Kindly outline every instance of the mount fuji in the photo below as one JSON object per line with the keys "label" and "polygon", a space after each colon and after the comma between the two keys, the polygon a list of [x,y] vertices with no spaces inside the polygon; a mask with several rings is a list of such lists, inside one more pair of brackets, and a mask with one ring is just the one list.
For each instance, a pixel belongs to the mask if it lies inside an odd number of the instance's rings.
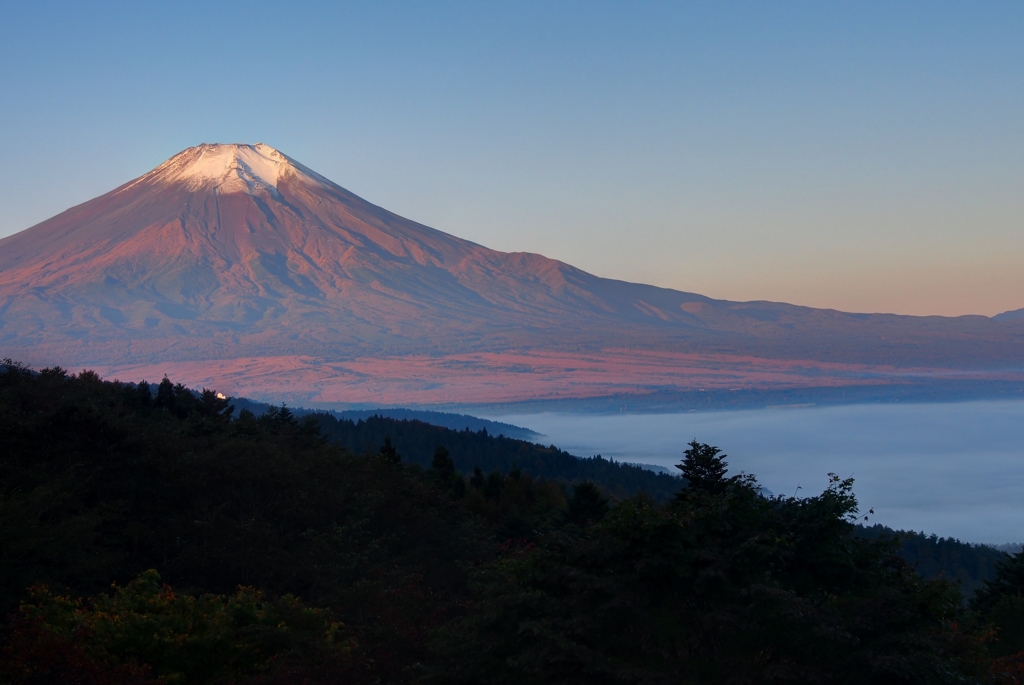
{"label": "mount fuji", "polygon": [[499,252],[408,220],[367,202],[268,145],[203,145],[181,152],[148,173],[112,191],[0,241],[0,354],[36,364],[87,366],[129,380],[171,378],[258,398],[313,404],[455,406],[579,400],[638,406],[776,396],[873,397],[909,389],[927,394],[958,388],[983,393],[1017,392],[1023,378],[1024,320],[975,316],[951,318],[853,314],[767,302],[729,302],[663,288],[606,279],[537,254]]}

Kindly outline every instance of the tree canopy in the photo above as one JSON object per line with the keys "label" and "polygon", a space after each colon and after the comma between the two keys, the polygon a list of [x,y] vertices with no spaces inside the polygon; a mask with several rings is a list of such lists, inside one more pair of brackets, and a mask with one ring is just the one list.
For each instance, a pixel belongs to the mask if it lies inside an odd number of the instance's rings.
{"label": "tree canopy", "polygon": [[[558,450],[532,450],[498,437],[478,455],[472,449],[486,437],[466,431],[438,432],[409,422],[363,423],[381,433],[357,452],[339,439],[338,426],[279,407],[258,417],[245,410],[235,415],[215,391],[194,392],[165,378],[157,387],[103,381],[91,371],[72,375],[56,367],[36,373],[11,363],[0,365],[0,601],[7,619],[0,628],[0,683],[335,683],[921,683],[1020,682],[1024,630],[1020,554],[1002,563],[968,608],[952,583],[922,578],[899,554],[899,541],[862,535],[852,481],[833,477],[826,491],[811,497],[765,497],[753,475],[729,475],[722,450],[693,440],[679,465],[687,480],[669,479],[679,496],[656,498],[642,488],[610,487],[575,470],[573,478],[543,477],[536,459],[564,459]],[[365,439],[356,423],[341,428]]]}

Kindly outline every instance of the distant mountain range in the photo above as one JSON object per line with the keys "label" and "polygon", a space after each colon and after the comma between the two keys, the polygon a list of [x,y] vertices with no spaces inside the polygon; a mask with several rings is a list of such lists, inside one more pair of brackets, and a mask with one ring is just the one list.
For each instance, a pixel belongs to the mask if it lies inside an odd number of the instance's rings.
{"label": "distant mountain range", "polygon": [[1024,308],[1021,309],[1004,312],[993,317],[994,320],[1003,321],[1024,320]]}
{"label": "distant mountain range", "polygon": [[922,317],[848,313],[767,302],[729,302],[662,288],[601,278],[538,254],[498,252],[395,215],[356,196],[269,146],[261,145],[201,145],[182,152],[141,177],[0,242],[0,354],[39,365],[68,361],[128,380],[171,378],[254,398],[316,406],[473,406],[586,401],[601,407],[690,406],[898,397],[1006,396],[1024,391],[1024,318],[1019,310],[995,317]]}

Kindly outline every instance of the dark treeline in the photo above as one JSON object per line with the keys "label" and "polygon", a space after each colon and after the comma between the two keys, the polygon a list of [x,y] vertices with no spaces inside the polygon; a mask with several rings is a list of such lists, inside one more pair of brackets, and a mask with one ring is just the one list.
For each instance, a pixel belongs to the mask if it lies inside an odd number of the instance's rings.
{"label": "dark treeline", "polygon": [[477,466],[486,474],[493,472],[506,473],[517,468],[523,472],[538,478],[563,480],[571,483],[587,480],[597,483],[609,493],[619,497],[629,496],[641,491],[661,502],[671,498],[681,486],[677,477],[598,457],[579,458],[552,446],[546,447],[523,440],[489,435],[486,430],[474,432],[467,430],[457,431],[412,420],[400,420],[375,416],[358,421],[339,419],[329,415],[317,414],[321,429],[328,440],[359,454],[378,449],[387,437],[406,461],[428,467],[438,444],[444,446],[458,471],[470,474]]}
{"label": "dark treeline", "polygon": [[[153,387],[103,382],[91,371],[69,376],[57,367],[34,374],[8,364],[0,378],[0,615],[16,612],[5,628],[5,646],[0,649],[0,682],[243,682],[273,675],[287,682],[397,682],[428,656],[427,637],[445,615],[467,599],[470,569],[496,555],[484,524],[418,472],[386,458],[363,458],[325,442],[314,419],[298,420],[286,409],[232,416],[228,403],[209,390],[197,395],[167,380]],[[330,678],[318,670],[326,663]]]}
{"label": "dark treeline", "polygon": [[543,436],[532,430],[502,422],[480,418],[468,415],[424,410],[414,410],[402,408],[384,408],[368,410],[346,410],[327,412],[337,418],[357,421],[379,416],[402,420],[416,420],[433,425],[461,431],[467,429],[474,432],[486,430],[491,434],[526,440],[535,440]]}
{"label": "dark treeline", "polygon": [[1018,683],[1024,675],[1024,554],[1005,557],[967,605],[955,584],[921,577],[900,555],[896,542],[858,535],[852,481],[833,478],[827,490],[813,497],[764,497],[753,476],[730,476],[724,455],[715,447],[691,442],[673,496],[662,503],[645,494],[617,498],[590,481],[540,477],[516,459],[505,472],[458,467],[455,444],[433,444],[426,465],[408,463],[397,431],[358,452],[324,438],[317,417],[297,418],[283,406],[257,416],[232,409],[212,391],[196,393],[170,382],[138,387],[53,368],[34,373],[8,362],[0,366],[0,599],[0,684],[308,683],[565,684],[758,683]]}
{"label": "dark treeline", "polygon": [[1006,553],[989,546],[962,542],[956,539],[940,537],[912,531],[899,531],[877,524],[858,528],[858,535],[870,539],[899,539],[899,555],[925,578],[942,578],[958,584],[965,597],[970,598],[987,582],[994,579],[997,566],[1009,557]]}
{"label": "dark treeline", "polygon": [[[520,440],[488,435],[486,431],[455,431],[412,420],[399,420],[371,415],[358,422],[317,414],[323,432],[329,439],[357,453],[376,450],[389,437],[404,460],[426,467],[430,466],[437,445],[445,446],[457,470],[468,473],[478,466],[485,474],[494,471],[505,473],[517,468],[536,477],[561,480],[572,483],[587,480],[597,483],[607,492],[623,498],[642,490],[660,502],[672,498],[681,486],[678,478],[651,472],[636,466],[598,458],[580,459],[553,446],[547,447]],[[970,598],[984,582],[993,579],[996,564],[1005,558],[1006,554],[994,548],[912,531],[897,531],[879,524],[858,527],[858,535],[868,539],[898,539],[899,554],[925,578],[943,578],[958,584],[965,597]]]}
{"label": "dark treeline", "polygon": [[[361,410],[353,409],[324,411],[319,409],[294,408],[296,415],[301,416],[312,413],[328,414],[338,419],[346,419],[354,421],[363,420],[376,416],[380,416],[402,420],[417,420],[431,425],[440,426],[460,431],[467,429],[474,432],[485,429],[492,435],[498,435],[527,440],[534,440],[542,436],[532,430],[511,424],[464,414],[403,408],[381,408]],[[258,417],[273,405],[244,398],[233,397],[230,401],[237,411],[248,409]]]}

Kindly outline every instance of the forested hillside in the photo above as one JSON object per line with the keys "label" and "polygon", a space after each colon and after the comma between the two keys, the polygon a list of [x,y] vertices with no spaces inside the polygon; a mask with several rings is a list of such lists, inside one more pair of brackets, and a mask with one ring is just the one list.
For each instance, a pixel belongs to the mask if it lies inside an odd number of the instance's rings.
{"label": "forested hillside", "polygon": [[[353,421],[365,420],[377,416],[401,420],[417,420],[431,425],[444,427],[459,431],[468,429],[474,433],[483,429],[492,435],[498,435],[525,440],[535,440],[543,436],[527,428],[493,420],[457,413],[399,408],[352,409],[327,411],[297,407],[292,410],[300,417],[312,413],[326,413],[337,419],[345,419]],[[231,403],[237,411],[248,409],[258,417],[273,406],[267,403],[254,401],[244,397],[231,397]]]}
{"label": "forested hillside", "polygon": [[457,431],[416,421],[372,416],[356,421],[336,418],[330,415],[318,414],[317,418],[322,432],[329,440],[358,454],[375,450],[388,438],[405,461],[429,467],[436,448],[440,445],[445,447],[457,470],[468,474],[478,467],[486,474],[494,471],[506,473],[516,468],[535,477],[573,482],[589,480],[599,484],[609,493],[623,497],[643,492],[661,501],[671,498],[680,487],[679,478],[662,473],[656,473],[635,465],[616,462],[599,457],[579,458],[552,446],[546,447],[524,440],[488,435],[486,429],[475,432],[467,430]]}
{"label": "forested hillside", "polygon": [[912,531],[897,531],[878,524],[868,527],[860,527],[857,534],[872,540],[894,538],[899,540],[899,554],[919,573],[926,578],[942,578],[957,584],[964,595],[969,598],[995,577],[998,565],[1006,561],[1009,555],[991,546],[967,543],[951,538],[945,538]]}
{"label": "forested hillside", "polygon": [[922,578],[900,557],[895,544],[858,537],[853,482],[836,479],[816,497],[764,497],[752,476],[729,476],[726,458],[716,448],[694,442],[686,452],[675,494],[662,503],[642,494],[618,499],[588,480],[539,478],[517,461],[509,471],[459,470],[452,455],[466,446],[435,444],[427,466],[403,461],[403,436],[396,433],[358,453],[324,437],[317,417],[298,420],[285,408],[236,415],[211,389],[197,395],[165,379],[157,388],[104,382],[96,374],[51,368],[35,373],[7,361],[0,368],[0,570],[0,683],[454,683],[918,683],[1017,682],[1024,673],[1024,555],[1008,556],[967,607],[954,585]]}
{"label": "forested hillside", "polygon": [[503,435],[507,437],[535,441],[543,436],[529,429],[494,420],[482,419],[474,416],[444,412],[398,408],[383,408],[366,410],[346,410],[330,412],[335,418],[356,421],[369,419],[375,415],[400,420],[416,420],[433,425],[462,431],[466,429],[475,432],[485,429],[492,435]]}

